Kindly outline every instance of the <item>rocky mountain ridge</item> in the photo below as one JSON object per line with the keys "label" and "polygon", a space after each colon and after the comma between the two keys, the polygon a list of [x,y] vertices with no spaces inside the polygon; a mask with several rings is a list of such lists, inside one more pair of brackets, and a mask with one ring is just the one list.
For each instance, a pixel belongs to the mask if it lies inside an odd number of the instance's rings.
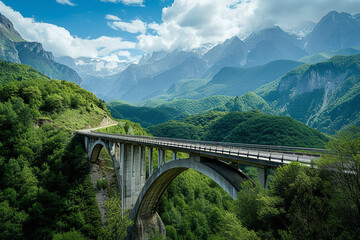
{"label": "rocky mountain ridge", "polygon": [[0,59],[14,63],[21,63],[26,64],[34,68],[44,74],[52,78],[69,81],[80,84],[82,80],[78,74],[74,70],[67,66],[59,63],[55,61],[52,53],[47,51],[43,48],[42,44],[37,42],[29,42],[23,39],[19,33],[15,29],[11,21],[4,16],[0,14]]}
{"label": "rocky mountain ridge", "polygon": [[267,101],[272,108],[276,110],[280,114],[290,115],[292,117],[324,132],[333,133],[345,126],[360,123],[360,117],[359,102],[360,96],[360,54],[349,56],[336,56],[327,61],[311,65],[302,65],[294,69],[281,78],[257,90],[256,93]]}

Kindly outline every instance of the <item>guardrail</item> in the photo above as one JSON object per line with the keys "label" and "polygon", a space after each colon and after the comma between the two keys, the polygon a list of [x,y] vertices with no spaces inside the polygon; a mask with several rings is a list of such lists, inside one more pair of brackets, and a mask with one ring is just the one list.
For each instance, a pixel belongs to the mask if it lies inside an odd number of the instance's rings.
{"label": "guardrail", "polygon": [[223,154],[231,158],[231,156],[271,162],[288,164],[292,161],[298,161],[309,165],[312,159],[317,159],[321,154],[330,152],[325,149],[308,148],[281,146],[249,144],[236,143],[206,141],[168,138],[148,136],[127,135],[104,133],[89,131],[91,132],[79,132],[79,133],[83,135],[87,135],[109,139],[115,139],[129,141],[139,143],[156,145],[160,147],[172,147],[207,153]]}

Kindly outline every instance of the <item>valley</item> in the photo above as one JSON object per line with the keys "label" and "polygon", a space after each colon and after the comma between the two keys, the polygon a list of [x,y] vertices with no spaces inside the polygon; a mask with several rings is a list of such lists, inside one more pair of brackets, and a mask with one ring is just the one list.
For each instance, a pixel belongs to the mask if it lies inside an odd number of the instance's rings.
{"label": "valley", "polygon": [[[115,15],[107,14],[105,18],[109,27],[138,35],[136,44],[132,45],[128,35],[116,39],[116,45],[127,45],[123,49],[109,50],[112,46],[95,45],[112,38],[101,36],[97,38],[74,36],[71,41],[80,41],[84,46],[90,42],[105,55],[59,56],[44,48],[52,45],[32,40],[16,18],[16,13],[7,15],[0,0],[0,137],[0,239],[135,239],[137,235],[144,239],[209,239],[214,240],[239,239],[359,239],[360,227],[359,151],[360,146],[360,14],[332,11],[318,17],[316,22],[303,22],[295,28],[280,27],[275,24],[267,24],[244,35],[234,34],[227,39],[189,48],[156,48],[164,42],[158,41],[150,52],[141,52],[141,57],[133,55],[154,30],[161,32],[161,25],[155,22],[143,25],[146,30],[132,28]],[[232,184],[236,183],[233,195],[223,189],[225,183],[214,177],[213,171]],[[98,4],[122,4],[128,11],[151,4],[143,1],[138,5],[102,1]],[[163,8],[161,21],[176,21],[165,16],[179,3],[175,0],[173,4]],[[203,20],[190,18],[181,22],[188,31]],[[77,3],[56,1],[62,7],[80,7]],[[270,164],[262,164],[264,156],[259,153],[249,157],[258,146]],[[296,156],[290,162],[281,158],[274,160],[277,154]],[[189,146],[170,147],[172,141],[189,142]],[[137,209],[154,215],[132,216],[132,210]],[[315,156],[304,164],[296,155]],[[211,148],[211,144],[222,147],[221,153]],[[209,144],[208,154],[201,144]],[[198,41],[214,31],[192,40]],[[227,9],[236,9],[239,5],[232,5]],[[94,129],[81,134],[82,129]],[[136,203],[138,196],[145,201]],[[135,136],[143,136],[136,140],[130,140]],[[238,175],[244,178],[238,183]],[[181,39],[179,34],[173,41]]]}

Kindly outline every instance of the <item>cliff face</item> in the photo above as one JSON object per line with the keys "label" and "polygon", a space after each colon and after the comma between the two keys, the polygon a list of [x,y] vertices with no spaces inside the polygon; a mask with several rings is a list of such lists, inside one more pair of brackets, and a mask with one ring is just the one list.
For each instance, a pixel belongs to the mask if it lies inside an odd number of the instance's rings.
{"label": "cliff face", "polygon": [[47,51],[43,48],[42,44],[37,42],[29,42],[24,40],[21,36],[15,29],[11,21],[4,16],[0,14],[0,59],[10,62],[17,63],[21,63],[26,64],[34,68],[44,74],[52,78],[69,81],[80,84],[82,80],[78,74],[72,69],[62,64],[56,62],[52,53]]}
{"label": "cliff face", "polygon": [[[287,114],[307,124],[320,130],[332,133],[336,129],[340,126],[351,124],[357,124],[360,120],[360,110],[354,100],[360,97],[360,54],[346,57],[344,56],[335,57],[325,62],[313,65],[301,66],[291,71],[279,80],[278,85],[275,89],[263,95],[266,100],[283,114]],[[343,114],[352,116],[345,118]]]}

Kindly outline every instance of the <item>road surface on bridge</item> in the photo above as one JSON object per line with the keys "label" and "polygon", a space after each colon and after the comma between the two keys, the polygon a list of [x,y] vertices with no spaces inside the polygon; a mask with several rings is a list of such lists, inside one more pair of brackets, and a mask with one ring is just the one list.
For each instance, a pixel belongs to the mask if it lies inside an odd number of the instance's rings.
{"label": "road surface on bridge", "polygon": [[170,138],[165,138],[146,136],[124,135],[112,134],[95,132],[90,129],[85,130],[79,130],[78,134],[86,136],[96,137],[107,140],[150,146],[156,148],[177,152],[194,153],[201,156],[226,160],[233,162],[242,163],[255,166],[277,166],[295,161],[308,165],[310,165],[312,160],[315,160],[319,158],[321,153],[328,152],[324,149],[304,148],[279,146],[248,144],[203,141],[189,140]]}

